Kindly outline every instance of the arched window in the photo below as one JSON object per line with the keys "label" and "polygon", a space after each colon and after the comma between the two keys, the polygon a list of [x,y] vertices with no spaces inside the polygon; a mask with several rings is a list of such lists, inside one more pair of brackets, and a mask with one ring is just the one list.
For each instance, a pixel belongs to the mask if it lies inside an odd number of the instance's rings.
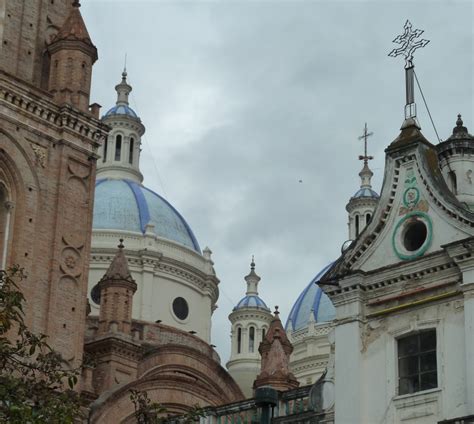
{"label": "arched window", "polygon": [[356,215],[355,218],[355,232],[356,238],[359,234],[360,226],[360,219],[359,215]]}
{"label": "arched window", "polygon": [[134,138],[132,137],[130,138],[129,153],[129,163],[132,164],[133,164],[133,160],[134,144]]}
{"label": "arched window", "polygon": [[264,327],[262,330],[262,341],[265,339],[266,331]]}
{"label": "arched window", "polygon": [[371,214],[369,213],[367,213],[366,216],[366,224],[367,226],[370,222],[371,218]]}
{"label": "arched window", "polygon": [[108,138],[106,138],[104,143],[103,152],[102,162],[106,162],[107,158],[108,144]]}
{"label": "arched window", "polygon": [[11,215],[13,207],[13,203],[8,199],[8,194],[4,186],[0,183],[0,249],[1,269],[6,269],[6,264],[8,245],[8,241],[10,237],[10,225]]}
{"label": "arched window", "polygon": [[122,141],[122,137],[120,134],[116,136],[115,151],[115,161],[120,161],[121,159],[121,153]]}
{"label": "arched window", "polygon": [[250,327],[249,330],[249,352],[252,353],[254,352],[255,340],[255,329],[254,327]]}
{"label": "arched window", "polygon": [[242,329],[239,327],[237,331],[237,353],[241,353],[242,334]]}
{"label": "arched window", "polygon": [[448,174],[449,187],[453,193],[453,194],[457,194],[457,177],[455,171],[449,171]]}

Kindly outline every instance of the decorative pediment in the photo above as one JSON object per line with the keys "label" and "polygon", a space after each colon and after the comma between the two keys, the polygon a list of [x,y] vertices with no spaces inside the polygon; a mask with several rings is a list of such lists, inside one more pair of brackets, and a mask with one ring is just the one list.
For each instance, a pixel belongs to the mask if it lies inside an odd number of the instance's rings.
{"label": "decorative pediment", "polygon": [[412,261],[431,253],[442,250],[442,246],[474,235],[474,214],[462,205],[448,188],[439,168],[436,150],[425,138],[414,121],[411,125],[404,126],[400,134],[386,150],[386,162],[384,180],[380,200],[371,222],[359,236],[326,273],[321,282],[332,283],[355,270],[367,272],[404,261]]}

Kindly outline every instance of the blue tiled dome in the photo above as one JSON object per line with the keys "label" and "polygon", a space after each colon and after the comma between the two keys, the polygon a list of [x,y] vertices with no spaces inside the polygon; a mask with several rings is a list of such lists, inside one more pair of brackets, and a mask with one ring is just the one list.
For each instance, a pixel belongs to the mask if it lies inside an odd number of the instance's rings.
{"label": "blue tiled dome", "polygon": [[270,311],[270,310],[265,303],[259,296],[253,295],[248,295],[244,297],[243,297],[234,308],[234,311],[239,309],[246,308],[258,308]]}
{"label": "blue tiled dome", "polygon": [[138,183],[124,179],[98,179],[96,182],[93,221],[93,230],[108,229],[129,231],[145,233],[146,224],[154,224],[155,232],[158,236],[181,244],[200,253],[200,247],[191,229],[184,219],[174,207],[162,197]]}
{"label": "blue tiled dome", "polygon": [[103,117],[103,118],[114,115],[126,115],[130,116],[134,118],[138,118],[138,117],[134,110],[127,105],[116,105],[107,111]]}
{"label": "blue tiled dome", "polygon": [[335,309],[329,298],[321,289],[317,284],[320,279],[332,264],[332,262],[320,271],[303,291],[299,296],[292,308],[285,327],[288,330],[298,330],[307,327],[312,309],[313,311],[315,322],[326,322],[335,319]]}
{"label": "blue tiled dome", "polygon": [[374,198],[378,199],[379,197],[379,195],[373,190],[369,188],[361,188],[354,194],[353,198]]}

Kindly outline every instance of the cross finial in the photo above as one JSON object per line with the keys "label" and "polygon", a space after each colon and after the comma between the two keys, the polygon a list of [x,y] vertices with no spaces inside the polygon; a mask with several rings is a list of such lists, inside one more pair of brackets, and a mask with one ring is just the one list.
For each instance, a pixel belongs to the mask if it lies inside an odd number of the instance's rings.
{"label": "cross finial", "polygon": [[396,57],[403,54],[405,58],[405,68],[407,69],[413,67],[413,55],[416,49],[425,47],[429,42],[429,40],[423,39],[415,41],[415,39],[419,37],[423,34],[424,30],[417,29],[413,30],[411,22],[407,20],[404,26],[404,33],[396,37],[393,41],[394,43],[401,44],[401,46],[390,51],[389,56],[392,57]]}
{"label": "cross finial", "polygon": [[364,160],[364,163],[367,164],[368,160],[372,160],[374,156],[369,156],[367,153],[367,138],[373,135],[373,132],[368,132],[367,122],[366,124],[365,122],[364,130],[363,134],[357,138],[360,140],[364,139],[364,155],[359,155],[359,160]]}
{"label": "cross finial", "polygon": [[274,315],[277,316],[278,316],[280,312],[279,312],[278,308],[279,310],[279,306],[275,306],[275,308]]}

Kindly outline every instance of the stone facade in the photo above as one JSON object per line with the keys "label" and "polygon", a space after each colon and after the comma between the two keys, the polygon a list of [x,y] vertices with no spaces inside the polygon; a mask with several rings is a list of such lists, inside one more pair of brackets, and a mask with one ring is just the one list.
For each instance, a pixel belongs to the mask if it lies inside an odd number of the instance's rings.
{"label": "stone facade", "polygon": [[474,231],[474,214],[449,190],[438,163],[437,148],[426,140],[414,119],[406,119],[399,136],[388,146],[384,182],[379,203],[372,220],[364,231],[325,275],[321,283],[336,307],[335,336],[335,423],[402,422],[426,424],[474,414],[474,373],[472,357],[474,351],[472,298],[473,276],[472,250]]}
{"label": "stone facade", "polygon": [[[87,277],[97,150],[108,130],[87,107],[79,109],[69,102],[58,103],[48,88],[50,64],[45,48],[63,26],[69,16],[80,12],[68,2],[61,2],[53,7],[50,1],[20,1],[8,0],[0,5],[0,37],[1,43],[0,66],[0,183],[4,205],[8,206],[8,212],[2,214],[2,265],[20,264],[29,276],[22,286],[27,300],[27,322],[31,329],[49,335],[51,344],[67,358],[78,362],[82,359],[86,303]],[[72,61],[71,78],[77,80],[82,72],[82,64]],[[89,102],[89,90],[85,86],[84,97]],[[60,51],[67,56],[68,51],[66,47]],[[92,66],[89,62],[87,71],[91,72]]]}

